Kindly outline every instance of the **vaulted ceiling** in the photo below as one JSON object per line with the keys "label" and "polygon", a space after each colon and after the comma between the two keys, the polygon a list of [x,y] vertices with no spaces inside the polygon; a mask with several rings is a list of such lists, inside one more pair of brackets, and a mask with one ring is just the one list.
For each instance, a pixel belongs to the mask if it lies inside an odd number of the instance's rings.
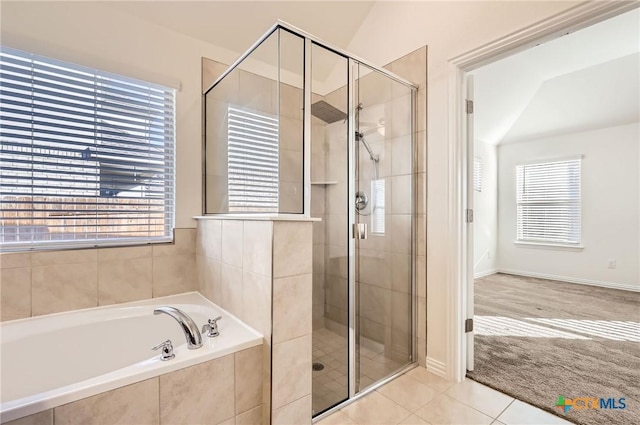
{"label": "vaulted ceiling", "polygon": [[529,140],[541,137],[626,124],[640,121],[640,36],[640,9],[632,11],[567,35],[491,64],[474,71],[475,97],[475,135],[477,139],[493,145]]}

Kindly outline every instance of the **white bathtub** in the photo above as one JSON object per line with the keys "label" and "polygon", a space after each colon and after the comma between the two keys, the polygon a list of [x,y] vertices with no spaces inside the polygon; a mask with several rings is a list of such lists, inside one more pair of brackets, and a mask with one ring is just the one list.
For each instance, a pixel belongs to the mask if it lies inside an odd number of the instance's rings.
{"label": "white bathtub", "polygon": [[[262,335],[246,325],[196,292],[142,301],[55,314],[13,321],[0,324],[1,356],[0,419],[5,422],[117,388],[230,354],[262,343]],[[203,334],[203,348],[188,350],[184,334],[177,322],[166,314],[153,315],[154,308],[165,305],[175,307],[188,313],[200,328],[209,318],[222,317],[219,323],[220,337],[210,338]],[[170,338],[174,347],[175,359],[160,362],[160,351],[154,351],[150,348]]]}

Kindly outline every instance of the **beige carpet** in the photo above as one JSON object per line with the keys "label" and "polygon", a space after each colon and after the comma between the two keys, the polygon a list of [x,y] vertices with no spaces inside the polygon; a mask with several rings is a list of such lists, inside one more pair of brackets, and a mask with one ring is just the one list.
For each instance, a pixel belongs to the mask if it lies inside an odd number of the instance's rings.
{"label": "beige carpet", "polygon": [[[471,378],[578,424],[640,424],[640,293],[502,274],[497,274],[475,280],[475,370],[467,374]],[[559,394],[568,399],[582,397],[626,399],[626,409],[579,410],[573,407],[566,413],[555,407]]]}

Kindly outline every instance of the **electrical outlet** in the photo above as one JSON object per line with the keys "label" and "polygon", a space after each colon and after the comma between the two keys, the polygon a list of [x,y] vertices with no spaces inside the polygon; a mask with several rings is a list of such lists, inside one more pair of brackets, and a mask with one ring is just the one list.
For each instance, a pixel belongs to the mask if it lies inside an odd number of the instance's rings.
{"label": "electrical outlet", "polygon": [[616,267],[616,260],[614,259],[609,259],[608,262],[608,268],[613,269],[617,268]]}

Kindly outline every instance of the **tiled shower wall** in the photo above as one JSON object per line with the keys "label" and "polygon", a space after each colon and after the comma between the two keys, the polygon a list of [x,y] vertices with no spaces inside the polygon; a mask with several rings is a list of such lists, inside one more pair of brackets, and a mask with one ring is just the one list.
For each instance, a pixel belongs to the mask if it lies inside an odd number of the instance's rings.
{"label": "tiled shower wall", "polygon": [[[362,335],[385,346],[389,357],[400,360],[407,358],[409,307],[406,284],[411,276],[410,239],[411,214],[415,214],[415,233],[416,245],[414,255],[418,322],[417,327],[418,361],[424,367],[426,358],[426,110],[427,50],[426,45],[384,67],[417,85],[415,135],[415,172],[411,176],[410,149],[410,135],[399,132],[398,128],[406,128],[411,113],[401,106],[408,103],[405,97],[388,96],[390,87],[374,87],[381,82],[370,74],[360,79],[360,93],[370,97],[363,99],[365,109],[379,102],[391,113],[386,114],[387,140],[382,142],[371,141],[373,151],[380,156],[380,177],[385,178],[387,186],[386,236],[370,234],[367,240],[361,241],[360,259],[361,329]],[[336,181],[336,184],[313,186],[312,191],[312,215],[323,218],[322,223],[314,223],[314,329],[321,329],[324,325],[339,333],[344,332],[347,323],[346,298],[347,261],[346,242],[347,235],[346,198],[346,134],[341,122],[327,125],[313,117],[314,136],[312,140],[312,173],[323,173],[322,181]],[[365,191],[369,193],[372,165],[368,155],[361,150],[360,170]],[[346,89],[342,88],[326,95],[325,101],[346,112]],[[411,193],[408,188],[412,178],[416,192],[415,211],[410,210]],[[325,322],[319,314],[324,310]],[[317,300],[324,300],[323,309]]]}
{"label": "tiled shower wall", "polygon": [[[279,213],[302,213],[303,147],[303,93],[301,88],[280,82],[278,91],[278,82],[273,79],[237,68],[221,81],[206,97],[206,130],[207,154],[206,187],[207,213],[229,213],[228,197],[227,114],[228,107],[233,106],[278,118],[279,134]],[[228,67],[213,60],[203,58],[203,88],[208,88]],[[219,139],[225,143],[216,143]]]}
{"label": "tiled shower wall", "polygon": [[282,424],[298,424],[311,423],[311,339],[312,317],[311,313],[312,271],[312,222],[216,219],[212,217],[198,220],[197,257],[200,292],[248,324],[264,334],[263,353],[263,423]]}
{"label": "tiled shower wall", "polygon": [[0,286],[1,320],[10,320],[85,308],[147,299],[198,290],[195,268],[195,229],[175,229],[175,243],[157,244],[144,246],[16,253],[0,253]]}

